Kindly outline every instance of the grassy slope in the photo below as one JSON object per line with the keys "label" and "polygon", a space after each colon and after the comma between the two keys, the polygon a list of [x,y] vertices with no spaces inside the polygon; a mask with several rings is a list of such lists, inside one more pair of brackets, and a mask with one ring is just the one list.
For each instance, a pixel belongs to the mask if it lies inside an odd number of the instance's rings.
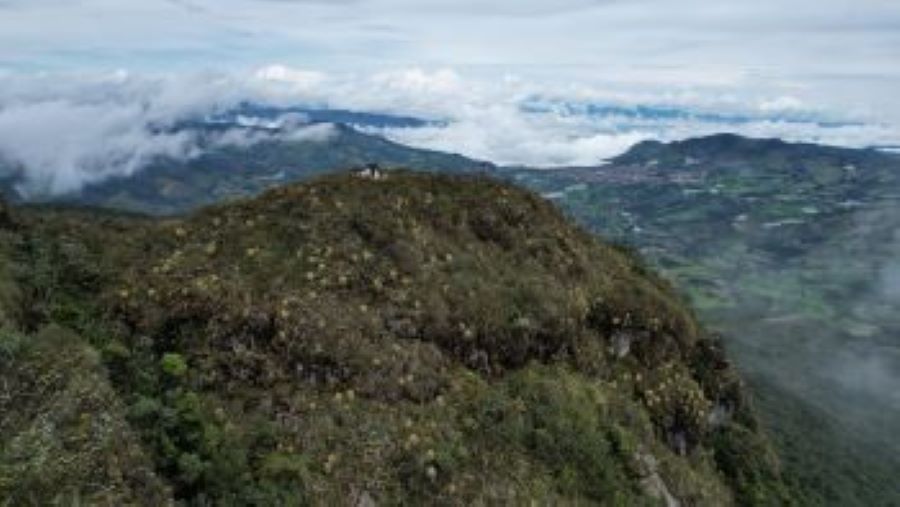
{"label": "grassy slope", "polygon": [[[243,503],[358,501],[468,503],[532,499],[630,505],[658,502],[663,490],[686,502],[704,505],[789,503],[789,494],[732,367],[667,285],[630,256],[569,225],[555,208],[532,194],[491,181],[392,173],[387,181],[371,181],[345,175],[271,191],[257,199],[206,210],[183,220],[156,221],[68,210],[32,210],[22,213],[19,245],[11,255],[20,259],[18,330],[3,377],[31,371],[35,357],[53,365],[53,349],[68,358],[61,375],[103,386],[107,375],[117,392],[96,416],[115,423],[114,439],[129,441],[130,430],[117,422],[126,418],[144,445],[129,456],[139,465],[145,452],[166,485],[151,491],[183,500]],[[59,471],[57,484],[83,484],[79,468]],[[14,488],[28,477],[18,468],[4,467],[0,472]],[[58,391],[74,407],[91,401],[75,389]],[[99,444],[75,453],[85,459],[106,460]],[[126,482],[109,482],[112,491],[124,498],[133,493]],[[50,404],[35,409],[51,417],[58,411]],[[3,460],[15,456],[4,442]],[[627,354],[614,349],[629,342]]]}

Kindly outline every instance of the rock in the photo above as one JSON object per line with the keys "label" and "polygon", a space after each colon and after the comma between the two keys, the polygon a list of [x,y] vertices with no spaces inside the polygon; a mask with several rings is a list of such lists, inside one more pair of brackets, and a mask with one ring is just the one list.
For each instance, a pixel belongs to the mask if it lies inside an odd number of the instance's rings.
{"label": "rock", "polygon": [[635,457],[640,467],[640,471],[642,476],[640,483],[646,494],[651,497],[663,501],[667,507],[680,507],[680,502],[670,491],[658,472],[658,461],[652,454],[639,452]]}
{"label": "rock", "polygon": [[734,410],[732,406],[718,401],[708,415],[708,422],[711,428],[718,428],[724,426],[731,420]]}
{"label": "rock", "polygon": [[632,334],[626,331],[618,331],[612,336],[611,343],[611,348],[616,357],[623,358],[628,355],[631,349],[631,345],[634,340],[634,338]]}

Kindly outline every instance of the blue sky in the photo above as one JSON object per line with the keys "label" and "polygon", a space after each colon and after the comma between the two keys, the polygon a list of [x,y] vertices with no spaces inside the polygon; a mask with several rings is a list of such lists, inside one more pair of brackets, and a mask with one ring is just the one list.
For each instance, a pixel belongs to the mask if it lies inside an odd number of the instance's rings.
{"label": "blue sky", "polygon": [[[891,0],[345,0],[0,0],[0,155],[29,165],[36,154],[22,152],[28,119],[38,110],[45,122],[59,112],[53,132],[34,124],[34,135],[60,153],[84,139],[84,128],[95,128],[97,144],[110,132],[121,132],[123,121],[136,121],[139,134],[147,123],[212,112],[244,99],[292,103],[310,102],[447,119],[446,127],[382,132],[389,137],[420,146],[455,151],[501,163],[528,163],[547,166],[594,163],[648,137],[669,140],[727,130],[755,136],[772,136],[851,146],[900,144],[900,2]],[[683,115],[657,120],[613,113],[640,106],[685,111]],[[39,159],[45,171],[76,162]],[[539,112],[524,106],[536,102],[558,105]],[[74,156],[96,161],[96,152]],[[714,121],[718,118],[743,118],[742,122]],[[108,118],[111,123],[90,122],[92,117]],[[607,115],[572,113],[600,110]]]}

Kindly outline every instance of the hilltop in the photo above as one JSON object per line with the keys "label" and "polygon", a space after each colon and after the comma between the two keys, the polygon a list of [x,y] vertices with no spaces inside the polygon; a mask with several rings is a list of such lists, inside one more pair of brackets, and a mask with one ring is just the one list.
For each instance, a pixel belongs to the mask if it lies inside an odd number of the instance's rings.
{"label": "hilltop", "polygon": [[842,157],[846,160],[855,159],[857,160],[880,153],[873,150],[864,150],[843,148],[806,143],[792,143],[776,138],[751,138],[729,133],[723,133],[667,143],[656,141],[645,141],[637,144],[626,152],[611,161],[615,164],[646,163],[654,160],[660,164],[692,165],[707,164],[713,161],[721,162],[727,160],[746,163],[752,160],[787,161],[797,164],[809,164],[811,160],[835,157]]}
{"label": "hilltop", "polygon": [[[192,503],[457,503],[542,501],[637,505],[680,502],[703,505],[791,503],[791,494],[738,375],[715,338],[705,331],[670,286],[626,250],[601,242],[572,224],[552,205],[528,191],[486,179],[398,172],[376,181],[348,173],[272,190],[257,198],[205,209],[187,217],[162,220],[66,208],[18,208],[0,252],[0,292],[3,309],[0,375],[20,393],[3,403],[0,488],[15,504],[60,501],[157,503],[167,498]],[[26,386],[40,386],[42,395],[32,399]]]}

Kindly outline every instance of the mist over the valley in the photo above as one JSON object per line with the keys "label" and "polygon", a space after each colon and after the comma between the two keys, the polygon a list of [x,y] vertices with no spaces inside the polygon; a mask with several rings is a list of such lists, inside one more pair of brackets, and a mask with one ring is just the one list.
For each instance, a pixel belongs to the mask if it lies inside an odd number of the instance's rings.
{"label": "mist over the valley", "polygon": [[[270,124],[234,126],[258,128],[230,128],[209,133],[181,127],[179,122],[205,117],[231,104],[213,95],[182,95],[181,90],[203,85],[186,80],[173,83],[164,81],[135,83],[114,76],[58,90],[51,82],[43,93],[30,87],[22,90],[13,85],[7,95],[0,95],[0,177],[20,176],[17,189],[23,197],[60,194],[79,191],[84,185],[101,182],[108,178],[129,176],[158,157],[186,160],[222,146],[245,146],[265,141],[326,141],[331,134],[328,126],[311,126],[295,118]],[[31,82],[40,86],[45,80],[37,78]]]}

